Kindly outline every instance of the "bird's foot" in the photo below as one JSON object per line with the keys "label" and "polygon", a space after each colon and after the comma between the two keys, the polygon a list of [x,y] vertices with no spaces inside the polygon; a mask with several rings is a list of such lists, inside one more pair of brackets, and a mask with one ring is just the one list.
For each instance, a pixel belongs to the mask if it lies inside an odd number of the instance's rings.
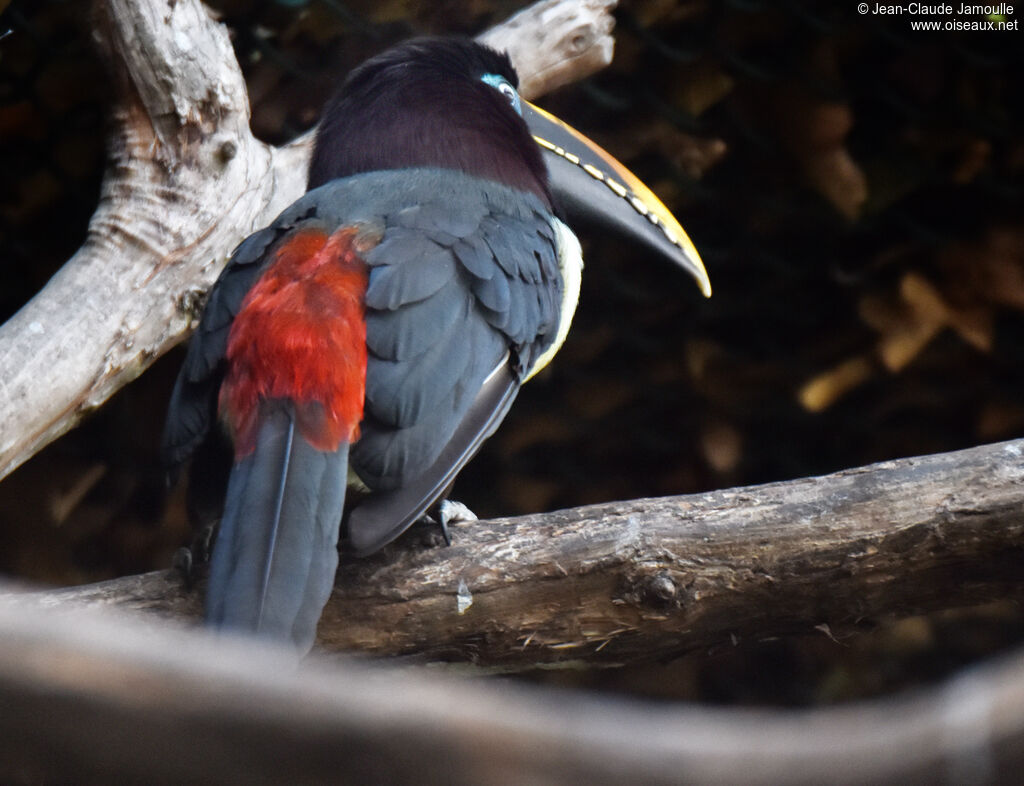
{"label": "bird's foot", "polygon": [[449,527],[450,523],[475,521],[479,519],[465,504],[444,498],[437,507],[435,516],[425,516],[426,521],[439,527],[441,536],[446,546],[450,546],[452,541]]}
{"label": "bird's foot", "polygon": [[217,527],[216,522],[204,526],[197,532],[189,546],[183,546],[175,552],[172,562],[172,569],[180,574],[187,590],[192,591],[197,578],[199,566],[209,562],[213,537]]}

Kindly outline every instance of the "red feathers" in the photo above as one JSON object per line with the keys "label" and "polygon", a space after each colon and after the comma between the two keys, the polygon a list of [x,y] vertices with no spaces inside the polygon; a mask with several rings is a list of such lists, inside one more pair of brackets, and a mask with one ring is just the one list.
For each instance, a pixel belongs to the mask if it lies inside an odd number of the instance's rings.
{"label": "red feathers", "polygon": [[366,332],[363,301],[367,285],[367,268],[353,248],[355,229],[344,228],[329,236],[318,230],[298,230],[277,249],[275,259],[246,296],[230,330],[227,352],[228,369],[220,394],[220,411],[233,431],[238,458],[253,451],[257,419],[262,402],[285,399],[295,402],[299,429],[307,441],[319,450],[336,451],[341,441],[351,442],[357,439],[364,406],[366,362]]}

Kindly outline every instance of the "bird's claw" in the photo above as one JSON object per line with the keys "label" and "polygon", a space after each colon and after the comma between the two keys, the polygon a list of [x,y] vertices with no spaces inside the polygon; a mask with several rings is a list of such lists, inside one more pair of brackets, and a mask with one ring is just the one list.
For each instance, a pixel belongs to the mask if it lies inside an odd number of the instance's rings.
{"label": "bird's claw", "polygon": [[447,499],[443,499],[438,507],[436,522],[439,527],[446,546],[450,546],[452,542],[449,528],[449,524],[453,522],[465,522],[478,520],[478,518],[467,506],[462,503]]}
{"label": "bird's claw", "polygon": [[191,591],[195,584],[198,571],[198,566],[209,562],[211,554],[213,538],[217,527],[216,522],[204,526],[197,532],[189,546],[179,547],[172,558],[172,568],[181,576],[187,590]]}
{"label": "bird's claw", "polygon": [[191,590],[194,583],[194,563],[193,552],[189,547],[183,546],[176,550],[172,559],[172,570],[179,574],[183,581],[187,590]]}

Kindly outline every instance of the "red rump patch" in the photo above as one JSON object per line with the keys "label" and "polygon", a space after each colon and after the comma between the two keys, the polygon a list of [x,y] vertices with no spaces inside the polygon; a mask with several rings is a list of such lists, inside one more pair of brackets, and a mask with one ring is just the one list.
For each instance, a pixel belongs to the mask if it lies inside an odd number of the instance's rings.
{"label": "red rump patch", "polygon": [[342,441],[352,442],[358,439],[364,404],[367,357],[364,299],[368,278],[367,268],[352,246],[356,229],[344,228],[329,236],[321,230],[299,230],[286,239],[277,250],[274,260],[245,297],[230,330],[227,349],[228,370],[220,393],[219,409],[233,432],[237,458],[254,450],[260,407],[267,401],[286,399],[295,403],[298,426],[305,440],[321,451],[335,451]]}

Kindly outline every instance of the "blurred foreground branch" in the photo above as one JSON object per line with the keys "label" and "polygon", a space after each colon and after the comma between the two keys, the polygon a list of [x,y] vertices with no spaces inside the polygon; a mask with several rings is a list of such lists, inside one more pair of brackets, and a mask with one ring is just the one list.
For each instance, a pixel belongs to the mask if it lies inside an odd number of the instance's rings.
{"label": "blurred foreground branch", "polygon": [[718,784],[1015,783],[1024,762],[1024,653],[971,671],[940,687],[897,698],[832,708],[800,711],[730,710],[646,703],[534,689],[506,682],[456,680],[435,670],[399,669],[338,660],[328,663],[314,658],[297,667],[291,654],[257,642],[221,638],[169,624],[79,609],[55,610],[10,600],[0,601],[0,778],[5,783],[274,783],[614,784]]}
{"label": "blurred foreground branch", "polygon": [[[540,664],[611,664],[663,658],[696,649],[795,632],[835,635],[874,618],[964,606],[997,598],[1024,597],[1024,439],[951,453],[886,462],[820,477],[680,497],[611,503],[518,518],[456,524],[451,548],[429,548],[408,536],[370,559],[342,561],[335,592],[320,625],[320,644],[324,649],[469,662],[502,669],[524,669]],[[198,615],[200,592],[187,592],[173,573],[152,573],[42,595],[53,605],[112,605],[185,617]]]}

